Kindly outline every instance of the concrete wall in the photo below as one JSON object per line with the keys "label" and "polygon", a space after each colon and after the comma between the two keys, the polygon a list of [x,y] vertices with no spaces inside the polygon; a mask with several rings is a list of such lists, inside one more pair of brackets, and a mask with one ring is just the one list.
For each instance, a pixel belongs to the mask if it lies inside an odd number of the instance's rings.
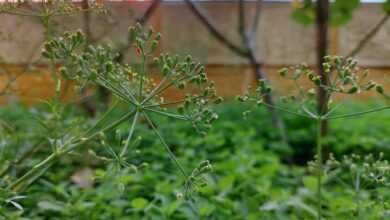
{"label": "concrete wall", "polygon": [[[253,79],[250,68],[245,61],[227,49],[212,37],[183,2],[161,4],[148,23],[163,35],[160,52],[166,52],[184,54],[189,54],[207,65],[208,74],[217,84],[217,88],[222,95],[229,96],[241,93]],[[262,10],[259,29],[256,36],[258,44],[256,50],[258,57],[265,63],[266,71],[274,83],[284,88],[289,88],[275,73],[280,67],[302,63],[315,64],[315,31],[313,26],[304,27],[291,19],[291,5],[287,3],[264,3]],[[21,71],[16,66],[30,62],[39,63],[44,63],[40,58],[40,48],[45,37],[44,29],[38,19],[0,14],[0,59],[5,70],[13,72]],[[92,38],[99,38],[98,43],[109,43],[115,45],[125,44],[127,35],[127,29],[135,18],[144,12],[149,3],[131,2],[121,3],[117,2],[106,5],[110,10],[110,16],[106,16],[93,14],[91,20]],[[332,54],[347,54],[357,43],[369,29],[381,19],[383,15],[380,5],[374,4],[364,4],[355,13],[351,22],[340,28],[332,28],[330,50]],[[370,68],[374,78],[389,87],[390,74],[390,21],[381,30],[357,56],[361,66]],[[240,40],[237,34],[237,4],[232,1],[216,1],[216,2],[197,3],[209,16],[214,24],[230,39],[238,44]],[[1,102],[18,99],[31,103],[51,95],[52,82],[45,71],[39,73],[35,70],[31,71],[27,70],[27,75],[23,74],[18,81],[20,93]],[[69,17],[58,17],[56,29],[59,33],[63,30],[75,30],[83,27],[82,16],[77,15]],[[248,2],[246,6],[248,24],[253,17],[255,4]],[[0,82],[0,90],[4,83],[4,76]],[[41,83],[31,79],[44,79]],[[131,62],[131,56],[126,56],[126,60]]]}

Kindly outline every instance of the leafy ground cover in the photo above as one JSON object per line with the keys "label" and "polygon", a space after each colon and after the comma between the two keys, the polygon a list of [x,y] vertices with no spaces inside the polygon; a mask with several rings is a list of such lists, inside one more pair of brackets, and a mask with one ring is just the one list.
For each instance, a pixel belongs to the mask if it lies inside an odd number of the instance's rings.
{"label": "leafy ground cover", "polygon": [[[110,154],[108,146],[115,150],[120,150],[122,137],[128,130],[130,125],[123,124],[114,132],[82,146],[78,152],[64,157],[23,193],[27,197],[15,198],[16,208],[12,201],[1,205],[0,211],[5,213],[2,219],[99,219],[316,219],[316,179],[310,162],[315,152],[315,125],[308,120],[290,115],[284,115],[291,144],[287,146],[281,144],[265,110],[255,109],[251,116],[243,119],[242,114],[248,107],[243,103],[229,102],[220,105],[215,109],[224,120],[217,120],[206,136],[197,135],[187,123],[156,116],[154,120],[180,162],[185,169],[196,167],[203,161],[210,161],[213,171],[205,175],[189,199],[184,198],[183,178],[160,144],[150,132],[150,126],[144,121],[135,134],[136,140],[130,149],[129,166],[124,169],[108,159]],[[323,215],[328,219],[386,219],[390,217],[389,171],[384,170],[390,155],[390,115],[386,111],[348,121],[333,121],[331,125],[332,136],[325,141],[327,149],[334,154],[324,165],[325,174],[323,180]],[[59,136],[63,133],[76,133],[92,125],[95,121],[78,108],[71,106],[54,111],[56,104],[27,108],[21,105],[4,107],[0,111],[0,117],[3,121],[0,146],[1,169],[14,158],[20,158],[36,145],[42,146],[29,158],[11,170],[15,174],[22,173],[41,160],[51,151],[49,143],[45,138],[50,131]],[[350,102],[339,111],[361,110],[367,107],[367,103],[356,103]],[[116,119],[124,112],[119,108],[109,116]],[[37,121],[45,121],[39,127]],[[18,210],[18,205],[23,207],[22,211]],[[373,107],[379,103],[372,102]]]}

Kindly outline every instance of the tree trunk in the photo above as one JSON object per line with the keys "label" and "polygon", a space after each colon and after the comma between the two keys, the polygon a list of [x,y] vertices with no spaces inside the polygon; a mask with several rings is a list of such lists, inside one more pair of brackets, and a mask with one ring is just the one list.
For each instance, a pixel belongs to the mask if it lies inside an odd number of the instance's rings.
{"label": "tree trunk", "polygon": [[[322,85],[329,85],[328,77],[327,77],[322,64],[324,62],[324,58],[327,54],[328,44],[328,32],[329,10],[329,0],[318,0],[316,4],[316,12],[317,34],[317,65]],[[318,113],[321,114],[327,112],[328,105],[327,107],[329,97],[325,89],[321,87],[318,87]],[[322,120],[321,127],[321,135],[325,137],[328,132],[328,120]]]}

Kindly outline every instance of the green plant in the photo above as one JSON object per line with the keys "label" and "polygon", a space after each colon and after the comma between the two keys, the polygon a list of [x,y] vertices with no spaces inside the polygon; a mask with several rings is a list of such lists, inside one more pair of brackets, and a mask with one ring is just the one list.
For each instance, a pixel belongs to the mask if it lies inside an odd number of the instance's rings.
{"label": "green plant", "polygon": [[[373,81],[367,79],[368,75],[368,70],[361,71],[357,65],[356,61],[350,58],[346,59],[336,56],[327,56],[324,63],[322,64],[326,74],[326,79],[323,79],[306,65],[301,65],[291,68],[285,68],[279,71],[280,75],[292,81],[296,89],[296,93],[282,99],[283,103],[296,102],[299,109],[291,108],[295,105],[279,106],[269,105],[263,101],[265,95],[272,91],[271,87],[264,81],[260,81],[255,93],[248,93],[237,98],[241,101],[253,101],[259,106],[264,105],[282,111],[299,116],[311,119],[317,123],[316,154],[317,191],[318,200],[317,205],[317,211],[318,219],[322,219],[322,208],[323,204],[322,193],[323,159],[323,138],[321,134],[321,125],[323,120],[330,120],[350,118],[376,112],[390,109],[390,106],[386,106],[372,109],[360,112],[354,112],[346,114],[333,114],[344,103],[343,101],[337,102],[334,95],[340,95],[346,97],[375,89],[377,93],[384,95],[385,93],[382,85],[378,84]],[[325,90],[328,101],[326,110],[319,110],[315,107],[316,101],[315,97],[316,93],[316,87]],[[310,85],[307,89],[304,85],[304,81],[309,81]],[[243,115],[247,115],[251,111],[246,111]]]}
{"label": "green plant", "polygon": [[[382,212],[378,212],[376,218],[384,217],[378,213],[386,213],[386,193],[385,189],[390,186],[389,177],[390,179],[390,166],[387,160],[383,159],[383,153],[376,157],[371,154],[364,156],[353,154],[349,156],[345,156],[340,160],[336,160],[332,154],[331,155],[324,165],[324,173],[326,173],[327,182],[335,182],[340,184],[347,194],[350,194],[354,201],[352,206],[348,205],[345,206],[346,209],[336,214],[348,217],[354,217],[357,219],[371,219],[373,216],[371,209],[377,209],[381,206]],[[309,167],[313,168],[316,166],[311,163]],[[370,191],[370,195],[367,195],[367,191]]]}
{"label": "green plant", "polygon": [[[51,135],[49,140],[52,152],[44,159],[35,165],[26,173],[7,184],[6,189],[14,192],[18,192],[38,178],[63,156],[73,153],[81,146],[99,137],[104,139],[104,134],[124,123],[131,123],[126,139],[122,142],[122,148],[120,152],[116,152],[101,139],[102,147],[111,152],[111,156],[107,161],[115,163],[119,167],[128,168],[134,166],[126,162],[130,147],[134,144],[134,133],[137,125],[143,118],[161,143],[172,160],[185,178],[185,188],[186,196],[195,186],[205,172],[209,172],[211,167],[208,161],[201,163],[189,176],[171,150],[152,119],[151,114],[187,121],[191,123],[195,130],[204,135],[211,126],[212,122],[218,117],[208,105],[211,102],[217,103],[221,102],[221,98],[216,96],[213,83],[208,81],[202,65],[193,61],[190,55],[181,60],[178,56],[161,55],[153,60],[164,78],[156,85],[148,73],[147,62],[152,55],[157,46],[160,35],[154,35],[152,29],[143,34],[142,29],[139,25],[129,29],[131,38],[135,39],[135,51],[140,59],[136,68],[113,62],[116,55],[112,53],[108,47],[90,47],[86,50],[82,51],[85,40],[82,32],[65,33],[63,37],[56,38],[46,43],[43,52],[43,56],[49,59],[63,62],[60,72],[67,79],[75,80],[79,85],[84,86],[88,83],[103,86],[118,98],[111,108],[97,120],[96,124],[84,132],[67,133],[65,129],[61,129],[62,132]],[[181,99],[166,102],[161,95],[171,87],[182,90],[189,89],[187,94]],[[109,116],[116,108],[119,101],[127,104],[128,110],[116,120],[109,120]],[[55,100],[52,106],[53,113],[62,108],[61,104]],[[163,107],[174,104],[178,106],[175,112],[169,111]],[[55,129],[58,124],[54,123],[50,130]],[[58,113],[57,121],[61,121],[60,113]]]}
{"label": "green plant", "polygon": [[[268,112],[263,108],[256,108],[245,121],[241,116],[243,111],[249,108],[250,104],[233,101],[214,106],[221,120],[215,121],[207,136],[193,135],[194,131],[186,121],[157,115],[154,120],[166,141],[184,168],[197,167],[201,161],[209,160],[213,167],[213,172],[205,175],[207,186],[201,187],[188,201],[180,197],[183,178],[175,171],[175,167],[146,123],[138,124],[131,150],[127,158],[128,163],[134,165],[126,168],[118,167],[112,159],[112,155],[107,148],[102,146],[102,141],[116,152],[120,152],[131,123],[124,123],[117,127],[115,131],[106,133],[104,137],[80,147],[77,152],[65,155],[41,177],[20,194],[8,195],[3,201],[16,195],[27,195],[27,199],[16,200],[23,208],[23,212],[16,209],[9,203],[1,205],[8,217],[0,215],[0,219],[12,219],[13,215],[29,219],[92,219],[204,219],[314,219],[316,215],[316,178],[305,165],[311,157],[315,139],[312,134],[315,129],[309,119],[286,113],[280,113],[285,119],[291,143],[291,150],[294,163],[284,164],[283,159],[286,153],[278,148],[280,144],[279,137],[270,121],[264,120],[261,131],[258,130],[258,118],[267,118]],[[332,138],[324,142],[334,153],[335,158],[341,162],[343,154],[350,153],[365,155],[371,152],[376,155],[387,147],[389,127],[389,116],[386,111],[342,123],[338,121],[332,121]],[[51,107],[45,104],[27,107],[20,104],[0,107],[0,116],[8,125],[12,125],[12,135],[6,135],[4,150],[10,151],[0,163],[0,169],[15,159],[19,158],[49,131],[37,124],[36,116],[44,116],[52,120]],[[346,165],[333,175],[334,166],[330,169],[327,162],[324,163],[323,192],[324,200],[329,202],[323,212],[327,219],[356,219],[356,206],[355,191],[351,180],[352,174]],[[360,189],[361,217],[366,220],[386,219],[390,194],[388,187],[374,184]],[[63,110],[61,120],[65,127],[73,121],[83,122],[72,125],[83,124],[83,131],[93,125],[97,118],[92,118],[81,111],[80,106],[72,104]],[[12,164],[12,168],[7,174],[13,173],[17,174],[29,169],[40,160],[44,159],[51,150],[46,140],[41,146],[45,146],[19,164]],[[382,104],[378,102],[346,102],[337,112],[359,111]],[[85,189],[72,180],[71,176],[89,169],[94,179],[83,178],[93,184]],[[108,117],[113,121],[128,111],[127,105],[120,105]],[[335,177],[342,179],[348,186],[343,185]],[[383,156],[388,160],[388,153]]]}

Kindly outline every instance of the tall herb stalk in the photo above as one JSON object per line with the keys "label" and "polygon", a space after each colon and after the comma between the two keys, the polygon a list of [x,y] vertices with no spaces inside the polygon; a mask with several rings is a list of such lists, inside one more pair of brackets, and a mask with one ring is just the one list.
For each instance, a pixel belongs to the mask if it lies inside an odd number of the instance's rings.
{"label": "tall herb stalk", "polygon": [[[7,189],[11,192],[18,193],[42,175],[55,163],[65,155],[74,152],[88,142],[92,141],[117,127],[123,123],[129,123],[129,129],[121,150],[117,152],[107,145],[102,144],[113,156],[108,160],[122,167],[132,166],[126,160],[133,149],[131,149],[134,143],[134,134],[139,123],[146,122],[171,159],[185,179],[184,183],[186,196],[204,181],[202,175],[211,169],[210,163],[205,161],[188,174],[168,145],[153,119],[154,115],[158,115],[179,120],[188,121],[198,133],[205,135],[210,128],[212,122],[219,116],[209,107],[209,103],[218,103],[223,100],[216,95],[214,84],[208,80],[203,66],[195,61],[189,56],[183,58],[166,54],[154,57],[155,52],[161,35],[156,33],[151,29],[144,32],[141,25],[129,29],[130,41],[135,42],[133,46],[138,64],[134,67],[115,62],[117,54],[108,46],[85,47],[86,40],[84,35],[80,32],[67,32],[62,37],[53,38],[45,43],[42,55],[47,59],[63,64],[59,71],[63,78],[75,81],[79,86],[94,85],[99,85],[107,89],[121,102],[125,103],[129,110],[116,120],[110,120],[110,113],[118,107],[114,104],[108,111],[99,118],[94,126],[81,134],[70,134],[53,141],[53,152],[43,160],[35,165],[23,175],[9,182]],[[176,100],[166,101],[163,96],[168,89],[182,90],[183,97]],[[162,79],[156,83],[148,68],[151,58]],[[172,106],[170,110],[165,107]]]}
{"label": "tall herb stalk", "polygon": [[[360,112],[353,112],[346,114],[335,114],[336,110],[341,107],[348,96],[355,95],[373,90],[382,95],[388,97],[385,93],[383,86],[373,81],[368,79],[369,72],[366,70],[361,70],[357,65],[357,61],[350,58],[346,59],[338,56],[326,56],[322,65],[326,74],[324,80],[312,70],[308,66],[304,64],[289,68],[285,68],[279,71],[280,75],[292,81],[295,91],[288,96],[282,97],[280,105],[270,105],[264,102],[265,95],[271,92],[272,88],[264,81],[260,81],[259,85],[253,94],[250,90],[244,95],[237,98],[241,101],[251,101],[255,103],[259,106],[263,105],[284,112],[298,116],[308,118],[316,123],[316,146],[315,167],[317,179],[317,215],[319,220],[324,216],[322,210],[324,205],[323,192],[323,144],[324,140],[321,134],[321,125],[324,120],[331,120],[351,118],[380,111],[389,110],[390,106],[384,106]],[[326,92],[326,96],[328,100],[326,112],[320,112],[316,107],[316,93],[319,87]],[[243,113],[246,115],[252,110],[250,110]],[[326,80],[326,84],[322,83]]]}

